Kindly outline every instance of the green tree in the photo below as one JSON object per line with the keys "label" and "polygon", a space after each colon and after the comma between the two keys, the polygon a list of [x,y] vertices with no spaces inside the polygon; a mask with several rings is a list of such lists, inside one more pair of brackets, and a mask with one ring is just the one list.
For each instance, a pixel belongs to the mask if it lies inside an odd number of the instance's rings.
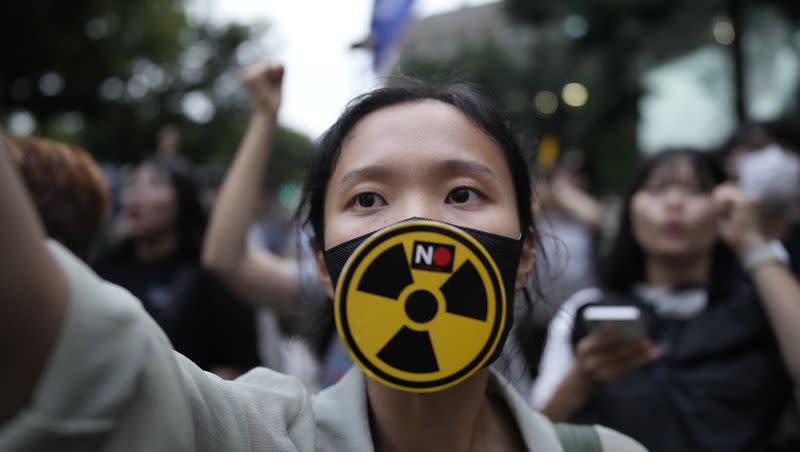
{"label": "green tree", "polygon": [[[530,56],[522,62],[517,62],[498,43],[487,42],[479,46],[465,48],[449,59],[423,58],[410,55],[403,58],[399,66],[403,73],[425,79],[446,79],[454,76],[474,82],[503,109],[515,130],[520,133],[523,148],[534,167],[536,158],[535,151],[541,138],[546,135],[557,137],[563,147],[582,147],[587,153],[595,172],[595,189],[600,192],[619,189],[621,179],[618,174],[629,169],[636,157],[635,134],[636,88],[630,86],[615,71],[605,71],[598,56],[587,51],[579,57],[573,43],[560,32],[560,25],[556,20],[541,26],[533,45],[524,51]],[[536,94],[543,91],[549,91],[560,97],[564,85],[569,82],[580,82],[588,88],[590,101],[579,109],[560,103],[554,112],[543,114],[534,107]]]}
{"label": "green tree", "polygon": [[[79,0],[71,2],[52,0],[33,0],[4,5],[0,25],[5,32],[4,63],[0,68],[0,119],[4,124],[35,121],[34,133],[78,144],[88,148],[98,160],[109,162],[133,162],[156,149],[158,132],[165,124],[173,124],[180,130],[182,138],[181,154],[196,162],[227,162],[235,151],[246,124],[249,106],[238,77],[242,67],[267,54],[262,44],[268,25],[245,26],[238,24],[212,25],[196,22],[189,17],[182,0],[144,0],[133,2],[121,0]],[[310,140],[291,130],[281,130],[274,165],[282,170],[277,176],[297,178],[310,149]]]}
{"label": "green tree", "polygon": [[[739,14],[753,3],[778,5],[790,17],[800,16],[800,2],[777,1],[713,0],[700,2],[652,0],[568,0],[560,2],[537,0],[504,0],[506,15],[517,24],[535,31],[537,38],[524,51],[528,56],[525,63],[513,65],[501,46],[490,43],[481,48],[465,48],[452,59],[425,59],[406,54],[399,65],[404,73],[425,78],[438,77],[459,73],[476,82],[503,108],[531,147],[544,135],[556,135],[563,147],[577,146],[585,151],[595,173],[595,191],[603,192],[621,189],[638,157],[636,143],[637,105],[641,94],[640,79],[645,70],[703,45],[714,44],[711,28],[714,17]],[[544,114],[531,107],[537,92],[548,90],[560,96],[563,86],[570,82],[579,82],[588,88],[589,102],[578,108],[560,103],[555,113]]]}

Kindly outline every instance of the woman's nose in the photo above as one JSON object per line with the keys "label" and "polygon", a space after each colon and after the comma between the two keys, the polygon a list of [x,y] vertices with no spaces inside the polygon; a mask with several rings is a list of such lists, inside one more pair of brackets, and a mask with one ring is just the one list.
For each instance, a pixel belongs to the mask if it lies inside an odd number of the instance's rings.
{"label": "woman's nose", "polygon": [[400,220],[416,217],[431,219],[438,220],[436,219],[442,220],[442,209],[441,202],[437,202],[428,196],[422,195],[417,195],[415,196],[409,196],[402,204],[399,214],[402,218],[397,219]]}
{"label": "woman's nose", "polygon": [[669,207],[677,207],[682,206],[685,199],[685,195],[684,191],[676,187],[674,187],[667,190],[665,194],[665,204]]}
{"label": "woman's nose", "polygon": [[128,185],[123,188],[119,198],[122,200],[128,200],[132,201],[137,200],[141,198],[146,189],[146,187],[142,184],[134,183]]}

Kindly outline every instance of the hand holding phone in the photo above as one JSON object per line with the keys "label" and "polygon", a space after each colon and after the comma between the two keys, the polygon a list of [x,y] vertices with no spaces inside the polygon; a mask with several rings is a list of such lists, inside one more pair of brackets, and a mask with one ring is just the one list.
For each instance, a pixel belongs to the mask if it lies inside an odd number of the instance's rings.
{"label": "hand holding phone", "polygon": [[581,313],[589,334],[578,342],[576,349],[576,364],[589,384],[599,383],[613,384],[628,373],[658,358],[660,354],[658,350],[647,338],[646,328],[641,311],[633,305],[598,305],[586,307]]}

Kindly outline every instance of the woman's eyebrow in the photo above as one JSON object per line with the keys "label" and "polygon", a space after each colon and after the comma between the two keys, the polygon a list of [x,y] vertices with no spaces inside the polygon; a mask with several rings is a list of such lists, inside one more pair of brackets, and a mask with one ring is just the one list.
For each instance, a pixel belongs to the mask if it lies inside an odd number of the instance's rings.
{"label": "woman's eyebrow", "polygon": [[[434,173],[475,173],[493,176],[495,175],[491,168],[481,163],[473,161],[460,159],[448,159],[437,164],[432,168]],[[382,165],[370,165],[349,170],[340,180],[340,184],[350,184],[357,180],[369,179],[378,180],[383,180],[388,179],[391,175],[392,171],[388,166]]]}
{"label": "woman's eyebrow", "polygon": [[442,162],[438,165],[440,171],[454,173],[464,172],[469,173],[480,173],[492,176],[495,175],[491,168],[481,163],[469,160],[455,159],[450,159]]}
{"label": "woman's eyebrow", "polygon": [[345,184],[351,183],[356,180],[367,179],[384,179],[388,178],[391,172],[388,167],[380,165],[373,165],[371,166],[366,166],[354,169],[349,171],[341,178],[340,183]]}

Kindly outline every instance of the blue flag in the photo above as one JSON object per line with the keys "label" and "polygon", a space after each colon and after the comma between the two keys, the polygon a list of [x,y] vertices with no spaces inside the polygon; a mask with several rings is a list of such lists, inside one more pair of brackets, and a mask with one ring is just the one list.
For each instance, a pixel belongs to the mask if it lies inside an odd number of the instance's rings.
{"label": "blue flag", "polygon": [[371,42],[373,50],[373,69],[376,71],[380,70],[387,56],[400,39],[411,14],[411,8],[414,0],[375,0],[371,25]]}

